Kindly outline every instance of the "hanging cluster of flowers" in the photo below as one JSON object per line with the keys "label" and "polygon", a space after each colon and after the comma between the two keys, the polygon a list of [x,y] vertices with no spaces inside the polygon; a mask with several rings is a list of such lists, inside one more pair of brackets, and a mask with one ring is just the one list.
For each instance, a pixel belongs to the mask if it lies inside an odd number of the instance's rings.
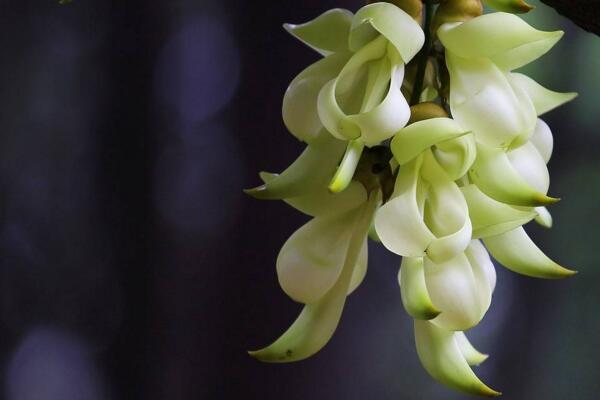
{"label": "hanging cluster of flowers", "polygon": [[403,257],[398,278],[403,306],[414,319],[415,344],[423,366],[434,378],[453,388],[473,394],[492,396],[499,395],[479,380],[470,368],[487,358],[469,343],[464,332],[477,325],[488,309],[497,278],[490,255],[513,272],[540,278],[563,278],[575,273],[550,260],[529,238],[522,226],[532,220],[548,228],[553,222],[546,207],[559,199],[548,196],[549,180],[547,166],[553,147],[552,132],[538,116],[574,98],[575,94],[550,91],[523,74],[512,72],[545,54],[564,33],[538,31],[510,12],[524,12],[530,8],[520,0],[490,0],[487,5],[506,12],[484,13],[480,0],[446,0],[435,6],[427,1],[403,0],[368,4],[356,13],[334,8],[306,24],[284,26],[291,34],[324,56],[293,79],[283,99],[283,119],[290,132],[308,147],[282,174],[260,173],[263,185],[246,192],[259,199],[280,199],[313,218],[293,234],[282,247],[276,265],[279,282],[287,295],[306,306],[291,327],[270,346],[249,353],[261,361],[287,362],[305,359],[320,350],[331,338],[339,322],[346,298],[361,282],[367,270],[367,238],[380,242],[390,251]]}

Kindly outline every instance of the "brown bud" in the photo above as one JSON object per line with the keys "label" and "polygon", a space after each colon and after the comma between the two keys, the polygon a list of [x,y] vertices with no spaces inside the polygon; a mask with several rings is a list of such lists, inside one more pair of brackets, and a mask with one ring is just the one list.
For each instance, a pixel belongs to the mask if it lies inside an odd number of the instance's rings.
{"label": "brown bud", "polygon": [[431,31],[434,36],[441,24],[452,22],[463,22],[479,16],[483,14],[483,7],[480,0],[446,0],[439,5],[432,22]]}
{"label": "brown bud", "polygon": [[487,5],[496,10],[501,11],[518,14],[526,13],[530,11],[536,7],[527,4],[524,0],[483,0]]}
{"label": "brown bud", "polygon": [[410,119],[408,123],[409,124],[428,119],[435,118],[439,118],[448,117],[447,112],[439,105],[435,103],[431,102],[423,102],[410,107],[411,115]]}

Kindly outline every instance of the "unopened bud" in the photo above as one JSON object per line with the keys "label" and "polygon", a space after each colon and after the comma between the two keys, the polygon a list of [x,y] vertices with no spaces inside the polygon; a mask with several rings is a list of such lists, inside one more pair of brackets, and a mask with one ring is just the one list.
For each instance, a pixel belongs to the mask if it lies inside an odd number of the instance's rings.
{"label": "unopened bud", "polygon": [[435,118],[439,118],[448,117],[448,115],[444,108],[437,104],[432,102],[423,102],[410,107],[411,115],[408,125],[416,122],[428,119]]}
{"label": "unopened bud", "polygon": [[432,33],[434,34],[442,24],[452,22],[463,22],[479,16],[483,14],[483,7],[480,0],[447,0],[442,2],[438,8],[434,17],[432,25]]}
{"label": "unopened bud", "polygon": [[528,4],[522,0],[483,0],[488,6],[496,10],[506,12],[519,14],[524,13],[531,11],[535,7]]}

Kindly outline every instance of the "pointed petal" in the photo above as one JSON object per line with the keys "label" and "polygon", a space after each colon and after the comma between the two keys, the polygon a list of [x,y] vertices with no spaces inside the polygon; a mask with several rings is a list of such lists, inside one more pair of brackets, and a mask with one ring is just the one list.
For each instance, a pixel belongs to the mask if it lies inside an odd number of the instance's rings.
{"label": "pointed petal", "polygon": [[363,242],[367,234],[376,205],[379,200],[377,195],[372,194],[367,203],[363,206],[357,218],[343,268],[339,278],[329,292],[317,302],[306,305],[297,319],[283,335],[268,347],[248,353],[261,361],[270,362],[288,362],[301,360],[309,357],[319,351],[331,338],[339,322],[355,265]]}
{"label": "pointed petal", "polygon": [[471,366],[478,366],[486,360],[489,356],[478,351],[470,342],[467,338],[464,332],[455,332],[454,337],[457,344],[459,348],[467,363]]}
{"label": "pointed petal", "polygon": [[326,56],[332,53],[348,51],[348,38],[353,16],[352,12],[344,9],[336,8],[327,11],[309,22],[297,25],[295,24],[284,24],[284,28],[291,34],[298,39],[321,54]]}
{"label": "pointed petal", "polygon": [[441,263],[435,263],[428,258],[424,261],[425,281],[429,294],[434,306],[441,311],[440,315],[431,321],[447,330],[467,330],[478,324],[484,316],[487,306],[481,299],[478,283],[468,259],[465,254],[461,253],[452,259]]}
{"label": "pointed petal", "polygon": [[[324,186],[317,188],[307,194],[296,197],[282,199],[291,206],[299,211],[312,217],[330,215],[341,213],[354,209],[367,200],[367,193],[364,187],[361,183],[353,181],[349,185],[343,192],[336,194],[332,193]],[[279,175],[265,172],[261,172],[259,175],[263,182],[268,183]]]}
{"label": "pointed petal", "polygon": [[500,12],[479,16],[461,24],[444,24],[437,32],[439,38],[446,49],[460,57],[469,59],[482,58],[490,59],[503,70],[512,70],[523,66],[540,57],[553,47],[563,35],[563,31],[546,32],[537,30],[515,15]]}
{"label": "pointed petal", "polygon": [[493,147],[501,147],[508,148],[516,141],[522,141],[530,135],[536,123],[536,113],[532,102],[522,89],[515,90],[510,84],[505,74],[488,59],[464,59],[456,56],[451,53],[447,53],[446,60],[450,76],[450,105],[453,117],[462,127],[473,132],[477,140]]}
{"label": "pointed petal", "polygon": [[523,228],[518,228],[503,234],[486,238],[484,242],[491,255],[500,263],[507,268],[515,272],[532,277],[552,279],[563,278],[570,276],[576,273],[559,265],[547,257],[533,242],[526,233]]}
{"label": "pointed petal", "polygon": [[312,192],[316,189],[326,186],[336,170],[338,162],[344,153],[345,143],[332,137],[323,129],[319,135],[288,168],[274,179],[263,185],[255,188],[244,190],[248,194],[259,199],[284,199],[296,197]]}
{"label": "pointed petal", "polygon": [[401,293],[402,303],[407,313],[414,318],[428,320],[434,318],[441,312],[436,309],[431,300],[425,283],[424,264],[422,257],[403,257],[398,277]]}
{"label": "pointed petal", "polygon": [[530,206],[541,206],[555,203],[559,200],[549,197],[533,188],[523,179],[512,165],[506,152],[502,149],[494,148],[478,143],[477,146],[477,157],[473,165],[469,175],[472,180],[482,192],[496,200],[505,203],[513,205]]}
{"label": "pointed petal", "polygon": [[414,123],[401,129],[393,138],[391,144],[391,148],[395,158],[401,166],[402,165],[412,160],[424,151],[436,144],[456,138],[468,134],[457,122],[449,118],[433,118]]}
{"label": "pointed petal", "polygon": [[549,211],[548,211],[546,207],[537,207],[536,206],[535,211],[537,214],[536,218],[535,216],[535,221],[540,225],[546,228],[551,228],[553,224],[553,220],[551,215]]}
{"label": "pointed petal", "polygon": [[368,241],[366,238],[363,242],[352,276],[350,285],[347,294],[349,295],[361,284],[364,279],[366,275],[368,264]]}
{"label": "pointed petal", "polygon": [[470,394],[486,396],[497,396],[502,394],[491,389],[478,379],[469,366],[463,355],[455,337],[455,333],[441,328],[430,322],[426,321],[414,320],[415,332],[415,339],[417,351],[422,364],[432,377],[445,385]]}
{"label": "pointed petal", "polygon": [[530,139],[531,143],[535,146],[538,151],[547,165],[551,157],[553,149],[553,138],[552,133],[548,125],[542,120],[538,118],[538,120],[533,133]]}
{"label": "pointed petal", "polygon": [[378,235],[385,247],[396,254],[411,257],[421,257],[425,255],[425,251],[433,240],[435,238],[424,222],[417,198],[417,188],[420,166],[422,162],[421,158],[418,158],[401,167],[396,182],[395,196],[380,208],[376,214],[375,225]]}
{"label": "pointed petal", "polygon": [[472,238],[482,238],[497,235],[511,230],[528,222],[535,217],[536,213],[533,211],[525,209],[519,209],[497,201],[487,196],[478,189],[476,185],[470,184],[462,187],[461,190],[467,202],[469,211],[469,215],[473,228]]}
{"label": "pointed petal", "polygon": [[531,187],[541,193],[547,193],[549,188],[550,180],[549,173],[544,160],[536,148],[530,141],[521,146],[506,153],[512,166],[522,179]]}
{"label": "pointed petal", "polygon": [[572,100],[577,97],[577,93],[571,92],[555,92],[544,87],[531,78],[521,73],[510,73],[509,78],[513,84],[517,85],[523,89],[532,100],[538,116],[554,109]]}
{"label": "pointed petal", "polygon": [[317,108],[317,100],[320,91],[325,84],[336,77],[350,57],[351,53],[341,53],[331,55],[316,62],[301,72],[289,85],[284,96],[282,108],[283,121],[290,132],[297,138],[310,144],[323,128],[323,126],[319,118]]}
{"label": "pointed petal", "polygon": [[390,41],[401,56],[404,63],[408,63],[419,51],[423,45],[424,41],[424,33],[422,29],[416,21],[401,9],[391,3],[378,2],[363,7],[357,12],[352,21],[351,32],[349,38],[350,48],[355,51],[360,48],[380,34]]}

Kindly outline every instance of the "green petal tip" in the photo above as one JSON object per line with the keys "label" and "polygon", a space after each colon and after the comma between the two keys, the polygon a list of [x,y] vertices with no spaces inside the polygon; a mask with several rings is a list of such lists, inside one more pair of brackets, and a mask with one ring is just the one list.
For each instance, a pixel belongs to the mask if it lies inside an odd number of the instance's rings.
{"label": "green petal tip", "polygon": [[264,184],[253,188],[245,189],[243,189],[243,192],[255,198],[259,199],[263,198],[263,196],[267,190],[267,185]]}
{"label": "green petal tip", "polygon": [[534,201],[539,204],[544,206],[547,205],[551,205],[556,203],[560,201],[562,199],[548,196],[541,193],[539,193],[534,197]]}
{"label": "green petal tip", "polygon": [[567,278],[572,276],[578,274],[578,271],[569,269],[561,266],[557,264],[556,274],[556,278],[558,279]]}
{"label": "green petal tip", "polygon": [[492,389],[487,386],[483,386],[478,390],[481,395],[487,397],[497,397],[502,395],[502,393],[498,391],[496,391]]}
{"label": "green petal tip", "polygon": [[479,366],[480,365],[490,357],[488,356],[490,355],[481,353],[481,357],[476,360],[473,365],[475,366]]}

